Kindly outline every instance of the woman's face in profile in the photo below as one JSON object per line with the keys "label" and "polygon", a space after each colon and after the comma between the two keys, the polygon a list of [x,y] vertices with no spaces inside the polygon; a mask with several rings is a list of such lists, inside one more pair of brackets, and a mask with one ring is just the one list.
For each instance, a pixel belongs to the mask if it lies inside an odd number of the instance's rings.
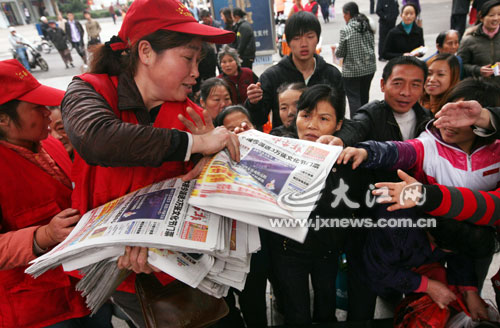
{"label": "woman's face in profile", "polygon": [[158,53],[152,52],[151,57],[146,60],[148,84],[152,89],[145,91],[151,94],[153,98],[159,101],[185,101],[188,95],[192,92],[192,88],[196,83],[196,79],[199,75],[198,68],[198,64],[200,60],[202,44],[201,38],[197,37],[189,43],[185,45],[165,50]]}

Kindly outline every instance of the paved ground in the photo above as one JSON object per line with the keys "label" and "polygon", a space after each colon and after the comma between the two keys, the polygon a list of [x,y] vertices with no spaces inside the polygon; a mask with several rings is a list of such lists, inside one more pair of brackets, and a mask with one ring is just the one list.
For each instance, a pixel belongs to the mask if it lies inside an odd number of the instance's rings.
{"label": "paved ground", "polygon": [[[449,28],[449,20],[451,9],[451,0],[421,0],[422,14],[425,42],[428,49],[428,54],[435,52],[435,39],[438,33]],[[50,68],[48,72],[34,71],[34,74],[42,83],[63,89],[68,85],[73,76],[83,72],[83,63],[75,50],[72,53],[76,68],[66,69],[57,51],[53,50],[50,54],[43,55],[49,64]],[[332,57],[330,46],[339,41],[339,30],[345,23],[342,17],[341,7],[349,0],[336,0],[336,18],[328,24],[322,24],[322,55],[327,62],[332,62]],[[117,33],[121,24],[121,18],[118,18],[117,25],[113,24],[111,18],[98,20],[103,30],[101,37],[104,41]],[[499,257],[495,256],[483,290],[483,297],[494,300],[493,290],[489,279],[496,271],[500,265]],[[377,69],[370,92],[371,99],[381,99],[383,96],[380,90],[379,83],[384,63],[378,61]],[[11,58],[8,40],[8,31],[0,28],[0,60]],[[18,26],[17,31],[31,41],[38,39],[34,25]],[[390,313],[383,304],[379,304],[376,313],[377,318],[389,317]],[[360,11],[367,15],[369,0],[357,1],[360,6]],[[280,320],[270,308],[269,310],[270,324],[279,324]],[[253,67],[256,74],[260,75],[268,66],[262,65]],[[115,327],[126,327],[123,321],[114,318]],[[338,318],[341,320],[345,318],[345,312],[338,310]],[[279,55],[274,55],[273,60],[275,64],[279,59]],[[368,15],[373,19],[377,22],[377,15]]]}

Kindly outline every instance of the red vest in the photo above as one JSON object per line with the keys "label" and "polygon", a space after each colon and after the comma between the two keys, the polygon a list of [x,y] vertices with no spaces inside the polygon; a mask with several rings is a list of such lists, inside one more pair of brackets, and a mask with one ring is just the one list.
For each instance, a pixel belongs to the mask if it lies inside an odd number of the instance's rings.
{"label": "red vest", "polygon": [[[187,173],[193,166],[191,162],[166,162],[159,167],[101,167],[87,164],[77,153],[74,160],[72,180],[75,184],[72,201],[73,207],[79,209],[82,214],[107,202],[155,182],[178,176]],[[134,112],[118,110],[117,86],[118,82],[117,77],[110,77],[105,74],[83,74],[78,77],[91,84],[98,93],[103,96],[119,119],[127,123],[139,124]],[[202,109],[188,99],[184,102],[167,102],[163,104],[154,123],[154,127],[189,131],[177,118],[179,113],[189,117],[186,111],[187,106],[194,108],[201,116]],[[130,275],[118,290],[135,293],[135,275]],[[155,274],[164,285],[175,279],[163,273]]]}
{"label": "red vest", "polygon": [[[64,273],[61,267],[47,272],[36,279],[24,273],[26,266],[0,271],[0,327],[43,327],[72,318],[85,316],[89,313],[79,292],[75,291],[74,286],[76,281]],[[18,230],[32,226],[47,224],[54,216],[71,205],[71,190],[51,176],[38,166],[27,160],[12,150],[0,145],[0,199],[2,219],[2,228],[1,233]],[[69,176],[71,168],[71,162],[67,153],[62,144],[57,140],[50,136],[41,143],[44,148],[64,172]]]}
{"label": "red vest", "polygon": [[[311,2],[313,3],[308,2],[304,7],[304,11],[311,12],[312,14],[313,7],[316,5],[318,5],[316,1]],[[316,18],[318,15],[318,11],[320,10],[316,11],[315,16],[316,14]]]}

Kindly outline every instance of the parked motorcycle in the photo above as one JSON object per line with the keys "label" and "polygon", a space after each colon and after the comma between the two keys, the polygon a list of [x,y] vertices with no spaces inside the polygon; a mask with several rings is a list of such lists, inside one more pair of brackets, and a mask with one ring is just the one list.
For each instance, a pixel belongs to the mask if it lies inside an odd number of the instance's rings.
{"label": "parked motorcycle", "polygon": [[[24,44],[22,45],[26,48],[28,61],[31,69],[35,69],[38,65],[40,67],[42,71],[48,71],[49,67],[47,62],[42,57],[41,53],[34,48],[34,47],[29,44]],[[17,53],[14,49],[11,49],[12,54],[14,59],[16,59],[20,62],[22,63],[22,62]]]}
{"label": "parked motorcycle", "polygon": [[284,35],[286,19],[286,15],[281,14],[275,18],[276,36],[276,42],[279,53],[279,54],[282,58],[284,56],[283,49],[283,42],[287,42],[284,39]]}

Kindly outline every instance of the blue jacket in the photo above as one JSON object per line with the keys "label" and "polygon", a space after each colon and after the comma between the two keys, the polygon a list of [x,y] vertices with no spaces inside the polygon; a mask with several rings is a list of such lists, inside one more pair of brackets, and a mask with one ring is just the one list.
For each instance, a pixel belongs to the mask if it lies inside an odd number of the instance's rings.
{"label": "blue jacket", "polygon": [[442,263],[447,262],[447,279],[449,285],[464,286],[478,286],[475,274],[473,261],[467,257],[445,252],[438,248],[432,249],[428,238],[424,229],[408,228],[386,229],[373,230],[369,232],[364,247],[362,263],[366,272],[365,279],[372,290],[382,297],[392,295],[396,293],[410,293],[419,288],[422,276],[412,271],[412,268],[416,268],[422,265],[438,262]]}

